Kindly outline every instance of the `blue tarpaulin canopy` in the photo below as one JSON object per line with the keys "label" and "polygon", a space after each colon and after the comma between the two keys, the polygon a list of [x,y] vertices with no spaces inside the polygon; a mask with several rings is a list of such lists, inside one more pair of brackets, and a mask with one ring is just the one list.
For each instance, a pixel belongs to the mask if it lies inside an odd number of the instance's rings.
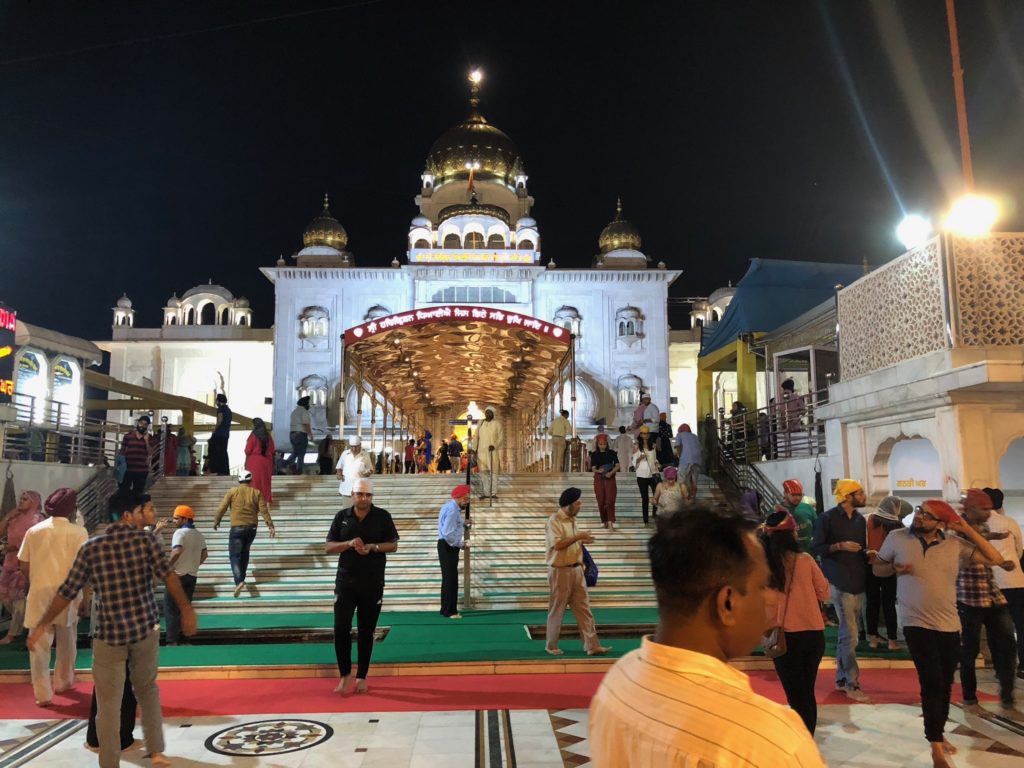
{"label": "blue tarpaulin canopy", "polygon": [[722,319],[703,339],[700,355],[706,355],[735,342],[741,334],[771,331],[818,305],[833,295],[836,284],[848,285],[864,275],[863,267],[859,265],[753,258],[747,272],[737,285],[737,290]]}

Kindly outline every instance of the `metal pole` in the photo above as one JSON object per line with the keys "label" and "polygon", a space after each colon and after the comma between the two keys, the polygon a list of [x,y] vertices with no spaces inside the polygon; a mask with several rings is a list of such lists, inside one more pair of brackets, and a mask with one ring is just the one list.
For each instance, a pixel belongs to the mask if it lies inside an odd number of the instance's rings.
{"label": "metal pole", "polygon": [[[472,607],[472,583],[471,548],[467,546],[464,551],[464,606],[467,610]],[[467,415],[467,438],[466,442],[467,460],[465,484],[471,488],[472,461],[468,455],[472,441],[472,432],[473,420],[471,416]],[[464,541],[469,544],[472,526],[471,515],[472,493],[471,490],[469,502],[465,510],[465,524]]]}
{"label": "metal pole", "polygon": [[961,62],[954,0],[946,0],[946,12],[949,31],[955,98],[961,151],[962,167],[966,189],[970,193],[974,188],[974,181],[965,98],[965,92],[962,67]]}

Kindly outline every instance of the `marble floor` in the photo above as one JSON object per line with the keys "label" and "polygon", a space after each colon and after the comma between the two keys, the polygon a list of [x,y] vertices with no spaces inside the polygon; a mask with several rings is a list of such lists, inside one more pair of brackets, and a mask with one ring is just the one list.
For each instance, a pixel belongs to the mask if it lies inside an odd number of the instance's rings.
{"label": "marble floor", "polygon": [[[554,710],[510,710],[314,714],[178,718],[165,721],[166,752],[180,768],[215,766],[278,768],[372,768],[570,768],[589,765],[586,709]],[[828,765],[863,768],[929,767],[928,749],[923,739],[920,711],[915,705],[882,705],[820,706],[817,740]],[[97,764],[96,756],[84,750],[84,722],[75,720],[53,721],[25,721],[0,722],[0,768],[37,764],[49,768],[86,768]],[[995,704],[966,710],[954,704],[947,730],[950,739],[960,750],[955,764],[983,768],[1024,768],[1024,723],[1007,718]],[[150,766],[140,749],[123,754],[122,766]]]}

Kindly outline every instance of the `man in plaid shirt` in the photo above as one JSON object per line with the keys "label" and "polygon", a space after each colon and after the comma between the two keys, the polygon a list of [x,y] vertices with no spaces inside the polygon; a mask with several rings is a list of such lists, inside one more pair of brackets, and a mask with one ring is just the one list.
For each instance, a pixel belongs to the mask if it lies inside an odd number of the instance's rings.
{"label": "man in plaid shirt", "polygon": [[[980,630],[985,625],[992,660],[1000,688],[1000,695],[1003,706],[1012,707],[1014,702],[1014,683],[1016,659],[1016,649],[1013,626],[1006,599],[995,583],[991,566],[969,562],[961,565],[957,581],[957,606],[962,626],[960,673],[964,703],[970,705],[977,704],[975,663],[980,647]],[[987,538],[991,538],[987,523],[992,511],[992,499],[980,489],[968,489],[963,499],[965,520],[976,530]],[[1006,559],[998,566],[1008,571],[1020,566]]]}
{"label": "man in plaid shirt", "polygon": [[119,713],[127,661],[132,686],[139,703],[147,750],[153,766],[171,765],[164,755],[161,706],[157,684],[160,615],[153,592],[154,580],[162,580],[181,612],[182,632],[189,637],[196,632],[196,615],[158,540],[145,526],[155,524],[155,510],[149,496],[120,493],[111,499],[110,508],[113,517],[119,518],[102,533],[88,540],[79,551],[68,575],[37,628],[28,637],[30,651],[41,637],[41,633],[87,584],[92,586],[95,596],[93,615],[93,672],[98,709],[99,765],[103,768],[114,768],[120,764]]}

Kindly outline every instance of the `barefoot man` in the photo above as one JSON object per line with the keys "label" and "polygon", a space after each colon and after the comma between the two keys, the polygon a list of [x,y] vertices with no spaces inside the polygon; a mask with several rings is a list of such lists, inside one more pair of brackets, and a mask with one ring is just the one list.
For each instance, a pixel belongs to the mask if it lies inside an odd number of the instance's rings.
{"label": "barefoot man", "polygon": [[326,554],[339,554],[335,590],[334,619],[335,650],[341,679],[334,692],[345,693],[353,690],[349,685],[351,674],[351,631],[353,615],[357,617],[358,631],[357,654],[358,661],[354,693],[365,693],[368,689],[366,681],[372,653],[376,626],[381,610],[387,552],[396,552],[399,536],[389,512],[372,504],[373,486],[369,479],[360,476],[352,485],[352,506],[338,511],[327,537]]}
{"label": "barefoot man", "polygon": [[[962,564],[1000,565],[1004,558],[983,536],[958,515],[947,502],[929,499],[916,508],[911,527],[891,531],[879,551],[873,565],[874,576],[882,577],[897,574],[897,598],[904,611],[904,635],[919,677],[925,735],[931,746],[933,765],[942,768],[952,768],[949,756],[957,752],[943,734],[949,710],[951,690],[960,653],[960,634],[961,624],[956,601],[957,576]],[[949,536],[943,529],[959,534]]]}

